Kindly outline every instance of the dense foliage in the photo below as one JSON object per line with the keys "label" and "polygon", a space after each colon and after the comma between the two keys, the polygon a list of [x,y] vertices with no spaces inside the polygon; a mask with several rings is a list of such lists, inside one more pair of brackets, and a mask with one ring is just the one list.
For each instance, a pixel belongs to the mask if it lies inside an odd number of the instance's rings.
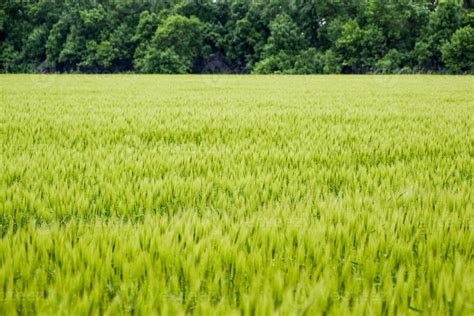
{"label": "dense foliage", "polygon": [[345,73],[474,72],[474,48],[473,44],[474,12],[470,10],[471,1],[396,1],[376,0],[372,1],[282,0],[183,0],[167,1],[119,0],[89,1],[63,0],[21,1],[5,0],[0,5],[0,72],[79,72],[210,73]]}
{"label": "dense foliage", "polygon": [[279,76],[1,75],[0,80],[0,296],[0,315],[200,315],[417,315],[473,315],[474,292],[473,157],[474,150],[472,76]]}

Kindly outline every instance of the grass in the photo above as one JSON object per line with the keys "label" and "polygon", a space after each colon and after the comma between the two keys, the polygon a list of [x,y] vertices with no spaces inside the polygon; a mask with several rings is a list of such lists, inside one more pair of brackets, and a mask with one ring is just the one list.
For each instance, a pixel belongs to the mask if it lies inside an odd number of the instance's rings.
{"label": "grass", "polygon": [[474,313],[474,215],[473,206],[474,106],[471,76],[177,76],[2,75],[0,85],[0,315],[21,314],[244,314],[248,315],[293,314],[439,314],[468,315]]}

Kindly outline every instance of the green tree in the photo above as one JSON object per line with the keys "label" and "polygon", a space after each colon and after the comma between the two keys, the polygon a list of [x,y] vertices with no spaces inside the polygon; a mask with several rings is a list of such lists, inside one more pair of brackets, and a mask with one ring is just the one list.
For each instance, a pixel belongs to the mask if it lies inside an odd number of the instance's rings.
{"label": "green tree", "polygon": [[301,52],[296,58],[295,64],[293,69],[293,73],[300,74],[316,74],[323,73],[325,64],[325,55],[319,52],[313,47],[308,49]]}
{"label": "green tree", "polygon": [[86,49],[86,38],[83,36],[84,32],[81,20],[79,4],[71,1],[67,1],[64,6],[64,11],[57,21],[52,26],[45,45],[47,69],[54,71],[73,71],[77,69],[77,64],[81,62],[84,53]]}
{"label": "green tree", "polygon": [[175,69],[181,73],[190,72],[197,58],[201,51],[203,41],[203,37],[202,33],[203,25],[200,20],[195,17],[188,18],[180,15],[174,15],[169,17],[158,27],[154,36],[148,48],[144,61],[144,67],[143,71],[148,72],[168,73],[170,69]]}
{"label": "green tree", "polygon": [[19,65],[21,61],[21,54],[17,51],[15,49],[12,44],[8,43],[2,43],[0,46],[0,68],[1,72],[6,73],[13,73],[19,71]]}
{"label": "green tree", "polygon": [[463,12],[462,7],[457,3],[453,2],[441,3],[430,16],[429,23],[425,31],[420,37],[415,46],[413,52],[413,56],[416,65],[419,70],[439,71],[442,66],[441,55],[441,48],[451,37],[456,30],[461,27],[463,20]]}
{"label": "green tree", "polygon": [[134,52],[133,61],[134,68],[140,71],[144,71],[145,67],[144,63],[148,48],[151,40],[158,26],[160,21],[158,15],[145,10],[141,13],[139,17],[139,21],[136,27],[132,40],[137,43],[137,47]]}
{"label": "green tree", "polygon": [[456,31],[453,35],[450,41],[444,44],[442,48],[442,57],[443,61],[448,69],[453,72],[474,72],[474,30],[471,26],[467,26]]}
{"label": "green tree", "polygon": [[290,56],[283,50],[274,55],[271,55],[258,62],[253,69],[253,73],[260,74],[285,73],[291,73],[293,68],[293,56]]}
{"label": "green tree", "polygon": [[268,26],[262,18],[262,13],[259,7],[252,2],[245,0],[234,0],[229,7],[228,18],[225,24],[225,28],[229,32],[223,36],[223,50],[228,63],[233,72],[242,73],[247,72],[253,68],[254,64],[260,60],[265,42],[268,35]]}
{"label": "green tree", "polygon": [[376,62],[383,54],[385,50],[385,40],[381,31],[375,26],[371,25],[365,28],[366,29],[361,28],[356,20],[350,20],[343,25],[339,33],[340,35],[335,42],[336,51],[339,56],[341,63],[344,72],[359,73],[373,70]]}
{"label": "green tree", "polygon": [[281,72],[285,73],[289,72],[293,69],[296,57],[301,49],[305,47],[305,40],[303,35],[294,21],[286,14],[279,14],[270,24],[270,35],[265,46],[264,45],[263,59],[255,65],[254,72],[257,73],[262,73]]}
{"label": "green tree", "polygon": [[419,72],[468,71],[466,65],[457,58],[469,32],[464,31],[455,37],[455,33],[464,26],[474,28],[474,13],[466,1],[445,0],[401,1],[374,0],[370,1],[334,1],[318,0],[298,1],[276,0],[255,1],[247,0],[218,1],[210,0],[134,1],[107,0],[103,1],[46,0],[42,1],[0,1],[0,72],[125,72],[129,71],[152,72],[208,72],[319,73],[336,72],[351,73],[415,71]]}
{"label": "green tree", "polygon": [[405,72],[409,72],[412,70],[407,66],[403,66],[407,64],[407,55],[401,52],[396,49],[390,49],[383,57],[376,62],[375,67],[375,72],[380,73],[397,73],[401,71]]}

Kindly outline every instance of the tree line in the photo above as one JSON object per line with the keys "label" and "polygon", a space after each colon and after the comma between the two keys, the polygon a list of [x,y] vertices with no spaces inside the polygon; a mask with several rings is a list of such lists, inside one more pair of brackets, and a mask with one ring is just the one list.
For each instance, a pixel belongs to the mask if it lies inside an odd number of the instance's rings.
{"label": "tree line", "polygon": [[341,0],[173,0],[166,1],[110,0],[16,1],[6,0],[0,4],[0,72],[43,73],[66,72],[99,73],[133,72],[144,73],[277,73],[294,74],[335,73],[474,73],[474,15],[472,1],[447,1],[375,0],[371,1]]}

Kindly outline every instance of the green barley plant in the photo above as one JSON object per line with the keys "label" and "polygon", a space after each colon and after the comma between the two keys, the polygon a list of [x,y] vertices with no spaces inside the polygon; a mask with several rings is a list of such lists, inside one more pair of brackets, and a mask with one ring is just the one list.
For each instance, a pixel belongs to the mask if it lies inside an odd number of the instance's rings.
{"label": "green barley plant", "polygon": [[0,88],[0,315],[123,315],[181,314],[250,315],[379,315],[472,315],[474,311],[474,216],[473,205],[474,107],[473,76],[271,76],[1,75]]}

